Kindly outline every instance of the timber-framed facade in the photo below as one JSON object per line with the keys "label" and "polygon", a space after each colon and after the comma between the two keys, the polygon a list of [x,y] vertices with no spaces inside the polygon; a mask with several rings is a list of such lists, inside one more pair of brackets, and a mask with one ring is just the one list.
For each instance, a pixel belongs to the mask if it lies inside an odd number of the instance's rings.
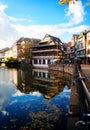
{"label": "timber-framed facade", "polygon": [[40,41],[37,45],[32,48],[32,63],[33,67],[44,68],[48,68],[49,64],[52,64],[56,62],[60,62],[61,59],[62,61],[63,55],[63,44],[60,39],[47,34],[46,34],[43,40]]}

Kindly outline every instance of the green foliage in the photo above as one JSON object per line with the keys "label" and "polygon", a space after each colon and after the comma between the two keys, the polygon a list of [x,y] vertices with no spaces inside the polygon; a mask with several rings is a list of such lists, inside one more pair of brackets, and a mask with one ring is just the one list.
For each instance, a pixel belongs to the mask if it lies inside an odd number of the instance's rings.
{"label": "green foliage", "polygon": [[5,64],[8,68],[18,68],[20,66],[20,62],[18,62],[18,60],[16,58],[12,57],[8,57],[7,59],[6,57]]}
{"label": "green foliage", "polygon": [[[73,3],[74,5],[75,3],[76,2],[80,0],[59,0],[58,4],[59,3],[61,5],[65,3],[69,6],[69,4]],[[86,2],[86,6],[90,6],[90,0],[87,0]]]}
{"label": "green foliage", "polygon": [[17,62],[17,59],[13,57],[10,57],[6,58],[5,62]]}
{"label": "green foliage", "polygon": [[88,6],[90,6],[90,0],[87,0],[89,1],[85,4]]}

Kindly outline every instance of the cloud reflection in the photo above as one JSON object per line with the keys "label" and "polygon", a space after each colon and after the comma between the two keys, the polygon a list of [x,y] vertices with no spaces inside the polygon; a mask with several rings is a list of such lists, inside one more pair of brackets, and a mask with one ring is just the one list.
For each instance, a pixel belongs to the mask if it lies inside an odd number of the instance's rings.
{"label": "cloud reflection", "polygon": [[[26,94],[21,92],[22,91],[17,90],[16,93],[13,94],[13,97],[22,96]],[[41,96],[41,93],[37,91],[33,92],[30,92],[29,95],[34,96],[39,96],[37,97]]]}
{"label": "cloud reflection", "polygon": [[5,115],[8,113],[5,111],[5,107],[8,103],[13,93],[15,93],[15,88],[11,86],[13,86],[14,85],[10,82],[0,82],[0,111]]}
{"label": "cloud reflection", "polygon": [[17,89],[16,93],[13,94],[13,97],[25,95],[25,93],[23,93],[18,90]]}
{"label": "cloud reflection", "polygon": [[41,96],[41,93],[37,91],[35,92],[30,93],[30,95],[35,96]]}

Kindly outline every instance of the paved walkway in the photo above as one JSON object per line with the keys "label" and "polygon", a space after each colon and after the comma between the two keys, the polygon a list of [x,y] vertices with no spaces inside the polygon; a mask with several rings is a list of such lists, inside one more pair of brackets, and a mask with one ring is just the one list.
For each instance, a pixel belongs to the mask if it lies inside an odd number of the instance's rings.
{"label": "paved walkway", "polygon": [[90,89],[90,65],[84,64],[82,64],[81,67],[82,76],[86,77],[85,78],[85,83],[89,91]]}
{"label": "paved walkway", "polygon": [[[77,90],[77,84],[72,84],[71,91],[70,107],[70,114],[72,115],[68,116],[67,129],[68,130],[82,130],[80,129],[84,130],[88,130],[86,129],[84,128],[86,127],[81,126],[83,127],[80,127],[76,125],[79,120],[80,120],[80,116],[81,112],[80,111],[79,98],[79,94]],[[85,77],[85,83],[89,91],[90,89],[90,65],[86,65],[82,64],[81,67],[81,72],[80,70],[82,77]]]}

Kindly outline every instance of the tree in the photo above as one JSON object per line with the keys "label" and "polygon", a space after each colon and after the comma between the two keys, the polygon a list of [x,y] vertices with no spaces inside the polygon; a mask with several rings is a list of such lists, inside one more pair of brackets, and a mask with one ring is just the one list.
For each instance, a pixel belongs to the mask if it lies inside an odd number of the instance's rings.
{"label": "tree", "polygon": [[85,4],[88,6],[90,6],[90,0]]}
{"label": "tree", "polygon": [[66,4],[69,5],[71,3],[75,4],[76,1],[79,1],[77,0],[60,0],[59,3],[60,4],[68,3]]}
{"label": "tree", "polygon": [[[66,3],[69,7],[69,4],[73,3],[74,4],[78,1],[80,0],[59,0],[59,2],[58,3],[62,5],[62,4]],[[87,6],[90,6],[90,0],[88,0],[86,3]]]}
{"label": "tree", "polygon": [[5,61],[6,62],[17,62],[17,59],[13,57],[7,57]]}
{"label": "tree", "polygon": [[31,59],[32,55],[30,51],[30,49],[33,45],[34,47],[34,44],[32,40],[33,39],[26,40],[28,39],[24,39],[23,44],[21,43],[19,47],[19,56],[18,56],[20,60],[21,58],[21,61],[27,61]]}

